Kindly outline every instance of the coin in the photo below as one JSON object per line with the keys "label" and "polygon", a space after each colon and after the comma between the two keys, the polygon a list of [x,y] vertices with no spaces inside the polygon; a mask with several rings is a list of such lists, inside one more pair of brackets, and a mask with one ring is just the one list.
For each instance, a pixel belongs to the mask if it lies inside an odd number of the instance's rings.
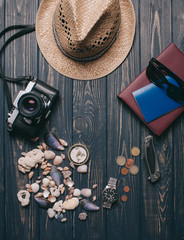
{"label": "coin", "polygon": [[140,153],[140,149],[137,147],[133,147],[131,150],[131,154],[134,156],[138,156]]}
{"label": "coin", "polygon": [[127,175],[128,173],[128,169],[127,168],[123,168],[122,167],[121,172],[123,175]]}
{"label": "coin", "polygon": [[127,163],[130,167],[131,166],[134,164],[134,160],[131,158],[130,157],[127,161]]}
{"label": "coin", "polygon": [[116,161],[117,165],[122,166],[125,164],[126,160],[124,156],[118,156],[116,159]]}
{"label": "coin", "polygon": [[121,198],[122,201],[125,202],[127,201],[128,197],[126,195],[122,195]]}
{"label": "coin", "polygon": [[134,165],[129,168],[129,172],[133,175],[136,175],[139,171],[139,170],[138,166]]}
{"label": "coin", "polygon": [[130,190],[129,186],[125,186],[124,188],[124,192],[127,192],[127,194]]}
{"label": "coin", "polygon": [[133,165],[128,165],[128,163],[126,163],[125,166],[127,168],[129,168]]}

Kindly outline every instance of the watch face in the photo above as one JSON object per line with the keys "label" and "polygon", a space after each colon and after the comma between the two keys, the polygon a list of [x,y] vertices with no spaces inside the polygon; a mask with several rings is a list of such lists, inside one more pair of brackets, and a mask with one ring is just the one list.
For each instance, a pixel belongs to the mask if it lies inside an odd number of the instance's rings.
{"label": "watch face", "polygon": [[103,193],[103,201],[106,202],[113,203],[118,200],[118,195],[117,190],[112,188],[107,188],[109,189],[105,189]]}

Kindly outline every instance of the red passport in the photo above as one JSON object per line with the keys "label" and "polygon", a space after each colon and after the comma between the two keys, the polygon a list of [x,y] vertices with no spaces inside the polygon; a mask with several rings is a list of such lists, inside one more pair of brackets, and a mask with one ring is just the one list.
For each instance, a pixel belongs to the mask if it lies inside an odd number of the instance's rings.
{"label": "red passport", "polygon": [[[157,135],[160,136],[167,128],[184,110],[184,106],[178,108],[152,121],[148,123],[145,120],[133,96],[132,92],[141,88],[149,84],[150,84],[150,82],[147,77],[146,74],[146,69],[145,69],[117,96],[120,98],[129,106],[146,125]],[[183,80],[184,80],[184,56],[183,52],[172,43],[156,58],[177,75]]]}

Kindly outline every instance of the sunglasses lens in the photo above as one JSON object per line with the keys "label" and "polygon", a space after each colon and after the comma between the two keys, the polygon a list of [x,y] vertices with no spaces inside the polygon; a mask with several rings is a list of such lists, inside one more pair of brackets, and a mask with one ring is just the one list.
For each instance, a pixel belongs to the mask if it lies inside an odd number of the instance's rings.
{"label": "sunglasses lens", "polygon": [[167,95],[171,98],[177,102],[179,102],[179,103],[184,101],[184,91],[180,88],[177,87],[173,85],[169,85],[167,89]]}
{"label": "sunglasses lens", "polygon": [[152,64],[150,64],[147,68],[146,73],[149,80],[156,85],[159,86],[165,83],[167,83],[167,81],[165,77],[162,72],[158,69]]}

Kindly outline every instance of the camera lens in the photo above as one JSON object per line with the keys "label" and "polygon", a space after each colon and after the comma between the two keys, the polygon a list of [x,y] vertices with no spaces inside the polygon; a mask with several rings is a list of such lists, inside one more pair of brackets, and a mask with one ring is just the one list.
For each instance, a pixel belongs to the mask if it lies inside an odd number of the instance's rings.
{"label": "camera lens", "polygon": [[40,97],[33,93],[27,93],[29,94],[24,94],[19,100],[18,107],[21,114],[26,117],[32,118],[38,116],[42,111],[42,105],[43,107]]}

